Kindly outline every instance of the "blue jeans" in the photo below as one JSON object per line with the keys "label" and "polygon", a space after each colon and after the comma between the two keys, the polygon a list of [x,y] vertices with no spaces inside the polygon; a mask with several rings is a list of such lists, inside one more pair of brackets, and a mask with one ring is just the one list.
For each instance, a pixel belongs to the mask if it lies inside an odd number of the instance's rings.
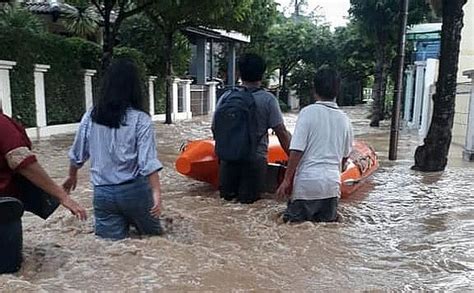
{"label": "blue jeans", "polygon": [[128,237],[130,225],[135,226],[139,233],[143,235],[162,235],[162,230],[160,220],[154,217],[149,213],[154,204],[151,188],[147,177],[140,177],[132,181],[118,185],[94,186],[94,200],[93,200],[95,219],[95,234],[100,237],[108,239],[119,240]]}

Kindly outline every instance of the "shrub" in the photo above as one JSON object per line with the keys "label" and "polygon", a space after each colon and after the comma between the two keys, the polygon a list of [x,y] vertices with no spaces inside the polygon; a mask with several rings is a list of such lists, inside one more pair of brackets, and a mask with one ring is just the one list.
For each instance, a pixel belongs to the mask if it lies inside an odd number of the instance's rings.
{"label": "shrub", "polygon": [[[28,127],[36,126],[34,86],[34,64],[45,64],[50,65],[50,69],[44,74],[45,86],[47,121],[48,125],[78,122],[85,110],[84,75],[84,69],[99,69],[102,52],[99,45],[79,38],[67,38],[46,33],[39,34],[28,29],[4,27],[0,31],[0,59],[18,62],[11,72],[11,84],[13,116]],[[136,50],[124,47],[115,49],[115,57],[128,57],[136,61],[145,85],[146,81],[146,69],[143,54]],[[99,87],[100,71],[94,81],[95,93]],[[144,87],[144,94],[148,94]]]}
{"label": "shrub", "polygon": [[34,64],[46,64],[52,66],[44,76],[45,86],[47,121],[48,125],[77,122],[79,121],[84,111],[84,87],[83,68],[96,69],[100,61],[100,48],[92,43],[75,39],[67,39],[63,37],[46,33],[40,34],[17,28],[9,28],[0,31],[0,59],[16,61],[17,65],[13,68],[11,76],[13,116],[29,127],[36,126],[35,113],[34,80]]}
{"label": "shrub", "polygon": [[158,77],[155,81],[155,114],[165,114],[166,110],[166,87],[165,80],[167,79]]}

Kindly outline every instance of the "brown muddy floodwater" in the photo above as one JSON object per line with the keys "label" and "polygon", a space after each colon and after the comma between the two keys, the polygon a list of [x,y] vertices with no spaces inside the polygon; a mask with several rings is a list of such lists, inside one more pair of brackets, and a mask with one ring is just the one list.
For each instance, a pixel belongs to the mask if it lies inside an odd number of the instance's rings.
{"label": "brown muddy floodwater", "polygon": [[[209,118],[200,118],[170,126],[157,124],[159,156],[165,166],[162,176],[164,195],[164,220],[167,231],[166,236],[110,242],[94,238],[91,196],[87,168],[81,173],[80,183],[74,195],[88,210],[90,217],[84,224],[76,220],[61,207],[47,222],[30,215],[24,216],[24,266],[18,274],[0,276],[0,291],[210,291],[214,292],[271,291],[278,292],[424,290],[473,291],[474,284],[474,164],[461,161],[461,148],[453,145],[449,168],[444,173],[424,174],[410,170],[414,150],[420,140],[413,134],[403,132],[400,144],[400,160],[394,163],[387,160],[388,128],[386,124],[379,129],[370,129],[366,120],[367,110],[363,107],[344,108],[352,117],[357,136],[371,143],[377,150],[381,159],[381,168],[359,192],[340,204],[341,223],[287,225],[277,222],[278,214],[284,209],[284,205],[268,198],[247,206],[223,202],[209,186],[183,177],[176,173],[173,165],[181,144],[188,139],[209,137]],[[40,159],[53,177],[59,181],[67,174],[66,153],[73,136],[59,136],[36,144]],[[285,116],[290,129],[294,126],[296,115],[290,114]]]}

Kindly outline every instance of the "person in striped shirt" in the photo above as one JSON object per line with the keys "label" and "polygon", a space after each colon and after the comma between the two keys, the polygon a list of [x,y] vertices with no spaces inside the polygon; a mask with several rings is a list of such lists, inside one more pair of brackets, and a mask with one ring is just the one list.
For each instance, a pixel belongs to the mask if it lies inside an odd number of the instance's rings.
{"label": "person in striped shirt", "polygon": [[129,227],[134,225],[140,234],[153,235],[161,235],[162,231],[159,218],[161,207],[161,193],[159,173],[163,166],[158,159],[153,125],[149,114],[144,111],[142,94],[138,70],[134,62],[128,59],[119,59],[110,66],[104,78],[99,101],[96,106],[86,112],[81,121],[79,129],[69,153],[70,165],[69,177],[64,184],[66,190],[71,191],[76,187],[78,170],[83,166],[86,161],[90,160],[91,181],[94,188],[94,197],[93,201],[95,220],[95,234],[100,237],[115,240],[123,239],[129,236]]}

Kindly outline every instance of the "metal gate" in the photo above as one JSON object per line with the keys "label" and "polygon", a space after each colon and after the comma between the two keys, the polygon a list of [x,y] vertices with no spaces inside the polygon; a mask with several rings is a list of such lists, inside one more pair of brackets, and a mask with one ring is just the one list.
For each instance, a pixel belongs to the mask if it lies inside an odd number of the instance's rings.
{"label": "metal gate", "polygon": [[209,113],[209,93],[208,86],[204,85],[191,85],[191,110],[193,114],[193,116],[206,115]]}

